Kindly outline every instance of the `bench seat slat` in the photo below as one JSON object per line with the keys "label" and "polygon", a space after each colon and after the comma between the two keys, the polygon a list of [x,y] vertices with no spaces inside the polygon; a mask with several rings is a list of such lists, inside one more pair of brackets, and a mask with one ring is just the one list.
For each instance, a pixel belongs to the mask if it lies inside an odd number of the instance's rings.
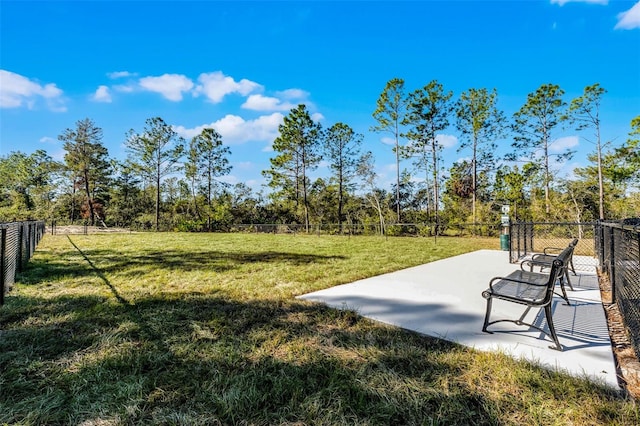
{"label": "bench seat slat", "polygon": [[521,300],[527,304],[540,304],[544,303],[548,289],[547,284],[549,280],[549,275],[540,273],[517,270],[505,277],[491,283],[491,290],[494,297]]}

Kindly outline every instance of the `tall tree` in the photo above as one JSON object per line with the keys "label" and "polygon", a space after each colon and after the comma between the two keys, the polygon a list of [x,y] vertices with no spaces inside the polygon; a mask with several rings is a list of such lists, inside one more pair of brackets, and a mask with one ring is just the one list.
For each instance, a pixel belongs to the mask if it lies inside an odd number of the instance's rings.
{"label": "tall tree", "polygon": [[400,142],[401,130],[401,126],[405,118],[407,103],[407,99],[404,86],[404,80],[399,78],[394,78],[388,81],[383,91],[377,101],[377,106],[373,114],[374,119],[379,123],[371,128],[371,131],[392,133],[394,142],[394,151],[396,159],[396,206],[397,222],[401,222],[400,193],[400,169],[401,147]]}
{"label": "tall tree", "polygon": [[515,134],[512,146],[517,151],[506,156],[508,160],[515,160],[520,156],[528,156],[527,162],[531,160],[542,162],[543,166],[543,179],[545,199],[545,214],[549,219],[551,206],[550,201],[550,188],[552,180],[552,176],[549,163],[552,156],[556,156],[557,161],[569,160],[575,153],[567,148],[563,152],[555,154],[551,151],[551,146],[554,141],[553,132],[565,116],[564,111],[566,104],[562,99],[564,92],[558,85],[550,84],[543,84],[535,92],[528,94],[527,101],[514,115],[514,121],[512,128]]}
{"label": "tall tree", "polygon": [[433,189],[436,235],[439,231],[439,166],[443,147],[437,138],[438,134],[449,126],[449,117],[454,109],[450,101],[453,92],[445,92],[443,86],[434,79],[422,88],[414,91],[410,94],[408,99],[407,114],[403,123],[409,126],[409,130],[406,136],[411,142],[407,148],[410,153],[415,153],[425,159],[430,156],[430,164],[425,162],[421,165],[426,172],[431,169]]}
{"label": "tall tree", "polygon": [[305,228],[308,233],[310,220],[308,195],[309,181],[309,172],[316,168],[321,159],[319,151],[322,133],[320,124],[313,121],[304,104],[300,104],[284,117],[283,123],[279,127],[279,136],[274,140],[273,149],[278,155],[270,159],[271,167],[262,173],[269,179],[268,185],[273,188],[280,188],[283,194],[288,198],[294,200],[297,208],[302,204]]}
{"label": "tall tree", "polygon": [[[96,214],[93,196],[97,190],[101,189],[106,192],[106,183],[109,178],[111,168],[108,157],[108,151],[102,142],[103,133],[101,128],[96,126],[92,119],[86,118],[77,122],[75,129],[67,129],[57,138],[61,141],[66,152],[64,157],[67,169],[71,172],[74,180],[74,186],[78,185],[83,188],[91,224],[96,225]],[[105,185],[102,189],[99,185]]]}
{"label": "tall tree", "polygon": [[383,209],[382,198],[383,192],[378,189],[376,185],[377,177],[375,170],[374,160],[371,152],[366,152],[359,160],[357,164],[357,175],[360,180],[362,189],[366,191],[364,194],[365,199],[370,203],[377,213],[380,226],[380,231],[381,235],[385,235],[385,223]]}
{"label": "tall tree", "polygon": [[110,220],[117,226],[131,226],[137,215],[145,211],[145,198],[141,196],[142,192],[139,187],[140,181],[135,175],[135,168],[127,162],[119,162],[112,159],[112,167],[115,172],[115,176],[111,187],[110,185],[108,211]]}
{"label": "tall tree", "polygon": [[126,147],[131,156],[132,162],[145,178],[152,180],[155,186],[155,231],[159,230],[161,190],[161,180],[170,173],[176,172],[179,168],[178,163],[184,151],[184,140],[172,128],[159,117],[155,117],[146,120],[146,125],[142,133],[137,133],[132,129],[127,134]]}
{"label": "tall tree", "polygon": [[533,219],[527,212],[527,198],[526,189],[533,176],[538,174],[538,165],[534,163],[527,163],[522,167],[522,171],[516,164],[512,168],[506,165],[499,168],[496,173],[493,193],[495,198],[499,202],[508,202],[512,208],[512,216],[517,220]]}
{"label": "tall tree", "polygon": [[344,218],[343,210],[345,199],[345,194],[349,189],[353,188],[353,179],[356,174],[360,152],[360,148],[363,139],[363,135],[355,133],[353,129],[344,123],[337,123],[327,130],[324,141],[326,157],[330,164],[331,168],[335,174],[334,179],[338,186],[337,196],[338,200],[337,217],[341,231]]}
{"label": "tall tree", "polygon": [[576,124],[576,130],[580,131],[589,128],[593,129],[593,140],[585,138],[588,141],[596,145],[598,179],[599,201],[599,219],[604,219],[604,191],[602,165],[602,147],[600,127],[600,105],[602,96],[607,92],[604,88],[600,87],[599,82],[592,85],[585,87],[583,95],[572,100],[568,110],[567,118],[571,123]]}
{"label": "tall tree", "polygon": [[471,164],[472,180],[471,184],[472,214],[474,225],[476,221],[476,209],[478,186],[478,170],[486,172],[495,164],[495,153],[497,146],[495,140],[503,135],[505,124],[504,114],[497,107],[497,93],[494,88],[490,93],[486,88],[476,89],[472,88],[461,94],[456,106],[456,125],[462,136],[462,142],[458,151],[470,147],[472,153]]}
{"label": "tall tree", "polygon": [[631,128],[627,140],[620,148],[616,149],[615,153],[621,161],[621,162],[631,173],[631,179],[635,179],[637,184],[640,180],[640,114],[631,120]]}
{"label": "tall tree", "polygon": [[193,138],[190,142],[185,165],[185,171],[186,177],[190,180],[192,187],[192,193],[195,203],[196,192],[196,188],[202,180],[204,183],[204,190],[207,206],[207,229],[211,231],[211,226],[212,194],[216,178],[229,174],[231,170],[228,158],[231,153],[229,147],[223,146],[222,137],[215,129],[209,128],[204,128],[201,133]]}
{"label": "tall tree", "polygon": [[61,166],[56,162],[43,150],[38,150],[29,155],[19,152],[11,152],[5,157],[0,157],[0,222],[5,221],[22,220],[32,218],[47,219],[51,217],[51,203],[54,199],[55,189],[55,181]]}

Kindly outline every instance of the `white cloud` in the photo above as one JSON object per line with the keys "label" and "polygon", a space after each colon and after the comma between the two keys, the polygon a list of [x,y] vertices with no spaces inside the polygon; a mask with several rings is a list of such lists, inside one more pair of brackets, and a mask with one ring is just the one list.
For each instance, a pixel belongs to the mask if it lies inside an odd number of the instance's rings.
{"label": "white cloud", "polygon": [[25,105],[29,109],[33,109],[36,103],[40,99],[44,99],[49,109],[58,112],[62,112],[66,111],[63,98],[63,91],[53,83],[42,85],[21,75],[5,70],[0,70],[0,108],[17,108]]}
{"label": "white cloud", "polygon": [[60,162],[64,161],[64,158],[67,152],[67,151],[63,149],[60,149],[53,152],[48,152],[52,159]]}
{"label": "white cloud", "polygon": [[92,99],[97,102],[103,102],[108,103],[112,102],[111,94],[110,93],[110,89],[106,86],[104,85],[100,85],[94,94],[93,93]]}
{"label": "white cloud", "polygon": [[455,146],[458,142],[458,138],[453,135],[439,134],[437,135],[436,136],[436,141],[444,148],[449,148]]}
{"label": "white cloud", "polygon": [[388,164],[381,165],[379,169],[380,169],[381,173],[385,174],[388,172],[393,172],[395,173],[397,168],[397,164],[395,163],[386,163]]}
{"label": "white cloud", "polygon": [[108,78],[112,79],[116,79],[129,77],[133,77],[137,75],[136,73],[132,73],[127,71],[118,71],[116,72],[112,72],[107,74]]}
{"label": "white cloud", "polygon": [[254,120],[246,120],[236,115],[227,115],[219,120],[212,123],[189,129],[182,126],[174,126],[174,130],[181,136],[189,139],[201,133],[204,128],[214,128],[222,137],[224,143],[228,145],[239,144],[252,141],[273,141],[278,135],[278,126],[282,123],[283,117],[282,113],[277,112],[270,115],[261,116]]}
{"label": "white cloud", "polygon": [[250,179],[245,182],[245,184],[248,186],[254,189],[255,190],[259,190],[261,185],[262,185],[266,182],[265,181],[264,179],[257,180],[259,179]]}
{"label": "white cloud", "polygon": [[579,144],[579,140],[578,136],[570,136],[566,137],[558,138],[549,145],[549,150],[552,152],[562,152],[567,149],[577,146]]}
{"label": "white cloud", "polygon": [[276,92],[277,96],[279,96],[285,99],[307,99],[309,95],[309,93],[301,89],[291,88],[293,89],[289,89],[282,91]]}
{"label": "white cloud", "polygon": [[471,157],[459,157],[455,162],[459,164],[461,164],[465,162],[469,163],[473,160],[472,159]]}
{"label": "white cloud", "polygon": [[628,10],[617,15],[618,22],[614,28],[617,29],[631,29],[640,28],[640,2],[638,2]]}
{"label": "white cloud", "polygon": [[395,139],[390,137],[382,137],[380,140],[382,143],[386,145],[395,146]]}
{"label": "white cloud", "polygon": [[567,3],[573,2],[576,3],[584,3],[599,4],[604,5],[608,4],[608,0],[551,0],[552,5],[553,4],[558,4],[562,6]]}
{"label": "white cloud", "polygon": [[314,122],[318,122],[323,120],[325,117],[320,113],[316,113],[318,112],[311,114],[311,117]]}
{"label": "white cloud", "polygon": [[249,161],[244,161],[242,162],[237,162],[233,163],[233,165],[234,169],[241,170],[252,170],[255,168],[255,164],[253,162]]}
{"label": "white cloud", "polygon": [[136,88],[132,85],[116,85],[111,87],[113,88],[111,89],[117,90],[115,91],[126,93],[130,93],[134,91],[135,89]]}
{"label": "white cloud", "polygon": [[288,102],[284,102],[277,98],[273,97],[264,96],[260,94],[254,94],[249,96],[245,102],[241,106],[242,108],[251,110],[260,111],[289,111],[296,106]]}
{"label": "white cloud", "polygon": [[237,93],[246,96],[253,92],[262,90],[263,86],[250,80],[244,79],[237,82],[231,77],[225,75],[220,71],[209,73],[203,73],[198,78],[199,85],[195,89],[195,94],[204,94],[212,103],[220,103],[227,94]]}
{"label": "white cloud", "polygon": [[53,138],[46,136],[39,139],[39,142],[49,144],[56,144],[57,142],[57,140]]}
{"label": "white cloud", "polygon": [[221,182],[222,182],[226,183],[230,185],[234,185],[240,182],[240,181],[236,176],[232,175],[226,175],[216,178]]}
{"label": "white cloud", "polygon": [[166,74],[156,77],[152,76],[148,77],[144,77],[139,80],[139,85],[146,90],[159,93],[167,99],[173,101],[178,101],[182,100],[182,93],[190,91],[194,87],[194,83],[190,79],[183,75],[175,74]]}

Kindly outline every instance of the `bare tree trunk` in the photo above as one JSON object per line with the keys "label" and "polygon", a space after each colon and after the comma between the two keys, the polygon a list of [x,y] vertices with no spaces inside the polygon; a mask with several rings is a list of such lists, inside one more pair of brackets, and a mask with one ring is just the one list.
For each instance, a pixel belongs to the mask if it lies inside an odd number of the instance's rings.
{"label": "bare tree trunk", "polygon": [[86,168],[83,172],[84,185],[85,193],[87,198],[87,202],[89,210],[90,216],[90,220],[91,226],[95,226],[95,214],[91,195],[89,185],[88,174]]}
{"label": "bare tree trunk", "polygon": [[477,136],[474,132],[473,150],[472,167],[473,176],[472,177],[472,214],[474,227],[473,227],[475,235],[475,226],[477,221],[476,218],[476,211],[477,175]]}
{"label": "bare tree trunk", "polygon": [[597,143],[597,160],[598,174],[599,196],[599,219],[604,221],[604,190],[603,185],[602,164],[602,160],[601,145],[600,140],[599,129],[598,128]]}
{"label": "bare tree trunk", "polygon": [[159,223],[160,195],[160,167],[158,164],[158,168],[156,174],[156,187],[155,220],[155,231],[158,232],[159,230]]}

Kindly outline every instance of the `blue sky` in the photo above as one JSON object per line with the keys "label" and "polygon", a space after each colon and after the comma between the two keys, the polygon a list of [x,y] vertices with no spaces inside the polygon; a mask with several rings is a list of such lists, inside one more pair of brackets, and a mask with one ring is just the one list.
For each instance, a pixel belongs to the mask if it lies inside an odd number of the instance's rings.
{"label": "blue sky", "polygon": [[[230,183],[245,182],[257,189],[264,182],[260,172],[269,167],[270,147],[283,116],[293,106],[303,102],[325,127],[342,121],[364,135],[364,149],[373,151],[382,184],[394,181],[394,156],[383,134],[370,133],[376,101],[389,78],[401,77],[410,92],[436,79],[455,96],[470,88],[497,88],[500,108],[510,117],[542,83],[555,83],[565,89],[567,101],[581,94],[585,86],[598,82],[608,90],[601,107],[603,138],[617,145],[626,140],[631,119],[640,114],[640,2],[607,0],[451,1],[372,1],[229,2],[109,1],[40,2],[0,0],[0,156],[16,151],[29,153],[42,148],[58,160],[64,153],[57,136],[83,118],[90,117],[104,130],[104,142],[113,158],[125,159],[124,136],[129,129],[142,131],[146,119],[160,116],[188,139],[205,127],[215,127],[232,150]],[[574,166],[587,165],[586,157],[595,147],[573,130],[557,133],[556,147],[572,146],[579,154],[558,173],[568,174]],[[445,167],[470,153],[457,151],[458,135],[453,125],[440,136],[448,147],[444,150]],[[509,141],[501,141],[500,153],[509,150]]]}

